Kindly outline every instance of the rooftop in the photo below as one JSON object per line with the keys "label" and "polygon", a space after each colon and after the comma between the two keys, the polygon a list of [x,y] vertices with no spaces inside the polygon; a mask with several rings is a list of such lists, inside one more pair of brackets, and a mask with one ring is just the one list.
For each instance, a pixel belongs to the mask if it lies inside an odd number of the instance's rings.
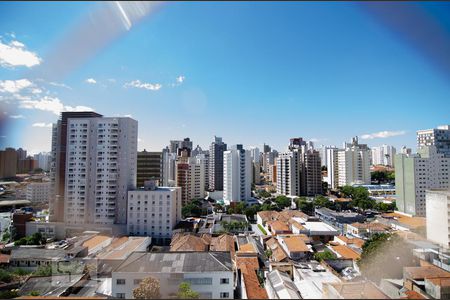
{"label": "rooftop", "polygon": [[46,296],[59,296],[67,290],[71,286],[81,280],[84,275],[53,275],[51,276],[37,276],[29,277],[19,290],[19,294],[24,295],[29,295],[33,291],[39,292],[39,295]]}
{"label": "rooftop", "polygon": [[349,238],[345,236],[340,235],[335,238],[338,239],[345,243],[348,246],[352,245],[358,248],[362,248],[362,247],[365,242],[363,239],[357,238]]}
{"label": "rooftop", "polygon": [[384,218],[389,219],[393,219],[400,223],[405,224],[413,228],[421,227],[426,225],[426,218],[422,217],[411,217],[401,214],[397,213],[393,212],[395,213],[386,213],[381,216]]}
{"label": "rooftop", "polygon": [[122,264],[118,266],[115,272],[138,273],[190,273],[213,272],[225,272],[232,271],[232,264],[230,252],[163,252],[159,253],[135,252],[128,257]]}
{"label": "rooftop", "polygon": [[271,284],[273,289],[277,293],[278,298],[283,299],[300,299],[300,295],[298,289],[287,274],[278,270],[274,270],[267,274],[267,280]]}
{"label": "rooftop", "polygon": [[440,268],[433,265],[429,266],[413,267],[404,267],[404,277],[415,280],[421,280],[429,278],[450,278],[450,272],[448,272]]}
{"label": "rooftop", "polygon": [[374,285],[370,282],[349,282],[347,283],[334,283],[328,284],[335,288],[339,294],[344,299],[389,299],[389,297],[387,296]]}
{"label": "rooftop", "polygon": [[259,263],[257,257],[238,257],[236,262],[237,268],[241,270],[243,276],[247,297],[249,299],[267,299],[268,297],[266,290],[260,285],[256,272],[259,268]]}
{"label": "rooftop", "polygon": [[206,251],[208,250],[208,246],[211,240],[209,239],[205,240],[204,238],[199,237],[192,234],[177,234],[173,235],[172,240],[170,246],[170,251]]}
{"label": "rooftop", "polygon": [[337,245],[335,246],[331,246],[333,250],[339,254],[342,258],[347,259],[351,259],[355,260],[360,258],[361,257],[359,253],[347,246],[343,245]]}
{"label": "rooftop", "polygon": [[146,237],[120,237],[122,238],[115,239],[108,249],[97,256],[97,258],[102,259],[124,259],[134,251],[140,248],[144,244],[150,244],[150,238]]}
{"label": "rooftop", "polygon": [[390,229],[390,227],[381,223],[376,222],[366,223],[362,223],[357,222],[350,224],[350,225],[356,228],[361,229],[373,230],[382,231]]}
{"label": "rooftop", "polygon": [[43,248],[23,247],[19,247],[15,249],[12,249],[11,254],[11,260],[33,259],[56,260],[60,260],[66,258],[66,251],[62,249],[47,249]]}
{"label": "rooftop", "polygon": [[276,231],[288,231],[290,230],[288,225],[285,223],[277,220],[275,221],[269,221],[267,224],[270,226],[271,230]]}
{"label": "rooftop", "polygon": [[304,240],[300,237],[291,236],[289,237],[283,238],[284,243],[285,242],[287,249],[288,247],[289,252],[308,252],[309,250],[308,246],[305,244]]}
{"label": "rooftop", "polygon": [[294,284],[295,283],[304,299],[322,299],[323,290],[322,283],[339,283],[340,279],[335,275],[329,271],[322,272],[317,272],[311,269],[306,269],[296,268],[296,270],[299,274],[300,278],[295,280]]}
{"label": "rooftop", "polygon": [[95,235],[95,236],[89,239],[83,243],[84,248],[85,247],[88,247],[88,251],[90,252],[99,246],[104,243],[108,240],[112,240],[112,238],[108,236],[102,235]]}
{"label": "rooftop", "polygon": [[311,231],[326,232],[332,232],[336,234],[336,235],[338,234],[338,230],[335,229],[331,226],[323,222],[305,222],[304,227],[309,230]]}

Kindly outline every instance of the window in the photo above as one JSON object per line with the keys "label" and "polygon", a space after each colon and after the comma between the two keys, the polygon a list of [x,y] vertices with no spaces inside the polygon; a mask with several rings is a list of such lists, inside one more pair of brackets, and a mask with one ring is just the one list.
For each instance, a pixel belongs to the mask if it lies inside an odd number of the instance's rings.
{"label": "window", "polygon": [[125,285],[125,279],[117,279],[116,282],[117,285]]}
{"label": "window", "polygon": [[192,285],[212,285],[212,278],[185,278],[184,282],[185,281],[188,282]]}
{"label": "window", "polygon": [[229,298],[229,293],[227,292],[221,292],[220,294],[220,298]]}
{"label": "window", "polygon": [[116,298],[123,299],[125,299],[125,293],[116,293]]}
{"label": "window", "polygon": [[220,280],[220,284],[229,284],[229,278],[221,278]]}

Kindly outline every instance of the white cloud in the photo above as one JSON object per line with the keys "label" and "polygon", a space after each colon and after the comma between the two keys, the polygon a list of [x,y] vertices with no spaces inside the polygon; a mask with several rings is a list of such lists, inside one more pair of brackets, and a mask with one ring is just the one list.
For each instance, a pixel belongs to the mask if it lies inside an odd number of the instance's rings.
{"label": "white cloud", "polygon": [[138,143],[142,143],[140,142],[144,141],[140,138],[138,138]]}
{"label": "white cloud", "polygon": [[70,106],[66,106],[64,107],[64,111],[74,111],[78,112],[83,111],[94,111],[94,109],[90,107],[80,105],[78,106],[73,106],[75,107]]}
{"label": "white cloud", "polygon": [[382,138],[386,138],[390,137],[403,135],[406,134],[406,131],[400,130],[402,131],[382,131],[374,133],[369,134],[365,134],[361,135],[361,138],[364,139],[371,139]]}
{"label": "white cloud", "polygon": [[3,80],[5,81],[0,80],[0,92],[6,92],[14,94],[19,92],[23,89],[27,88],[33,85],[33,83],[27,79],[21,79],[19,80]]}
{"label": "white cloud", "polygon": [[40,122],[32,124],[32,128],[33,127],[49,128],[52,127],[52,124],[50,123],[47,124],[43,122]]}
{"label": "white cloud", "polygon": [[40,64],[42,60],[36,53],[26,50],[25,45],[18,41],[14,40],[7,44],[0,41],[0,66],[7,67],[11,67],[22,66],[31,67]]}
{"label": "white cloud", "polygon": [[15,119],[24,119],[26,118],[22,115],[20,114],[18,115],[11,115],[10,118]]}
{"label": "white cloud", "polygon": [[58,98],[54,97],[44,96],[44,97],[38,100],[23,100],[19,106],[20,108],[31,109],[35,109],[44,111],[48,111],[57,115],[61,114],[59,113],[64,110],[64,106],[62,102]]}
{"label": "white cloud", "polygon": [[47,83],[53,86],[59,87],[63,87],[68,89],[72,89],[71,87],[65,84],[56,82],[49,82]]}
{"label": "white cloud", "polygon": [[96,80],[92,78],[89,78],[84,81],[87,83],[91,84],[95,84],[98,82]]}
{"label": "white cloud", "polygon": [[133,116],[130,114],[126,114],[126,115],[123,116],[126,117],[132,118]]}
{"label": "white cloud", "polygon": [[144,83],[139,80],[135,80],[125,84],[124,87],[129,87],[140,88],[155,91],[161,89],[162,85],[158,83],[153,84],[151,83]]}
{"label": "white cloud", "polygon": [[186,77],[181,75],[176,78],[176,82],[181,84],[182,83],[184,82],[185,78]]}

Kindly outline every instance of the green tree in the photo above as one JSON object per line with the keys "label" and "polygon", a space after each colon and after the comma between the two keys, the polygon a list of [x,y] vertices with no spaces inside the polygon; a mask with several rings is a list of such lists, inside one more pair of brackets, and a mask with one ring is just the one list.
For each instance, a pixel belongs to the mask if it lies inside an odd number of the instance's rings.
{"label": "green tree", "polygon": [[158,279],[153,277],[145,277],[139,284],[139,286],[133,289],[133,297],[136,299],[159,299],[161,295],[160,294],[160,283]]}
{"label": "green tree", "polygon": [[31,291],[29,295],[32,296],[40,296],[40,293],[37,291]]}
{"label": "green tree", "polygon": [[314,255],[314,259],[320,262],[324,260],[327,260],[336,259],[336,258],[335,254],[328,250],[326,250],[322,252],[316,252]]}
{"label": "green tree", "polygon": [[5,230],[2,237],[2,241],[5,242],[9,242],[10,238],[11,237],[10,232],[5,229]]}
{"label": "green tree", "polygon": [[10,299],[19,297],[18,290],[7,290],[3,291],[0,291],[0,299]]}
{"label": "green tree", "polygon": [[255,216],[258,211],[258,207],[256,206],[248,206],[244,211],[244,213],[246,216],[250,221],[255,221]]}
{"label": "green tree", "polygon": [[275,197],[275,202],[278,206],[278,207],[282,209],[291,206],[291,199],[283,195],[282,195]]}
{"label": "green tree", "polygon": [[0,269],[0,282],[4,282],[7,283],[11,282],[11,281],[13,277],[11,274],[11,273],[4,269]]}
{"label": "green tree", "polygon": [[314,202],[314,206],[330,208],[334,207],[334,203],[332,202],[327,198],[321,195],[319,195],[315,197]]}
{"label": "green tree", "polygon": [[191,289],[191,287],[190,283],[186,282],[182,282],[179,286],[178,292],[177,294],[177,298],[182,299],[198,299],[199,297],[199,293]]}
{"label": "green tree", "polygon": [[307,200],[306,197],[299,197],[294,200],[298,209],[305,213],[309,215],[312,215],[314,212],[314,203],[310,201]]}
{"label": "green tree", "polygon": [[261,190],[259,191],[258,192],[258,196],[261,198],[267,198],[271,197],[271,193],[270,193],[265,190]]}
{"label": "green tree", "polygon": [[346,198],[352,197],[354,192],[354,188],[352,186],[346,185],[340,188],[340,190],[341,194]]}
{"label": "green tree", "polygon": [[239,202],[236,206],[235,209],[235,213],[239,214],[243,214],[246,207],[246,203],[242,201],[243,202]]}
{"label": "green tree", "polygon": [[200,217],[202,214],[202,209],[201,204],[198,200],[194,200],[182,207],[182,214],[183,218],[190,217]]}
{"label": "green tree", "polygon": [[53,274],[52,267],[51,265],[48,265],[44,266],[39,266],[33,274],[35,276],[51,276]]}

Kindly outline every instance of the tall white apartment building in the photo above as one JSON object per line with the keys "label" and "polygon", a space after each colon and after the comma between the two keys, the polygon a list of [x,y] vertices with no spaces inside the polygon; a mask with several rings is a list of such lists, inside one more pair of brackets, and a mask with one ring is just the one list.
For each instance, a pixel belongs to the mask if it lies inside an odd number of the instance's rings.
{"label": "tall white apartment building", "polygon": [[26,199],[34,203],[35,202],[39,202],[48,203],[50,199],[52,190],[51,183],[52,182],[30,182],[26,187]]}
{"label": "tall white apartment building", "polygon": [[280,153],[276,161],[276,180],[277,178],[276,192],[283,195],[296,196],[300,195],[300,154],[298,150],[294,150],[284,153]]}
{"label": "tall white apartment building", "polygon": [[67,149],[64,211],[66,224],[126,224],[127,218],[127,190],[135,188],[137,167],[137,134],[138,126],[137,121],[130,118],[97,117],[99,118],[84,118],[68,119],[67,132]]}
{"label": "tall white apartment building", "polygon": [[44,171],[48,171],[50,170],[51,154],[52,153],[46,152],[40,152],[39,154],[35,154],[34,157],[35,161],[36,159],[38,163],[38,168],[40,168],[44,170]]}
{"label": "tall white apartment building", "polygon": [[237,202],[249,200],[251,198],[252,164],[250,155],[250,151],[243,149],[242,144],[231,146],[229,151],[224,151],[223,158],[224,165],[223,166],[223,170],[224,202]]}
{"label": "tall white apartment building", "polygon": [[194,199],[204,198],[206,193],[205,184],[205,178],[206,158],[200,156],[194,157],[188,157],[187,152],[183,151],[182,156],[177,159],[179,159],[176,164],[177,173],[176,182],[176,186],[181,187],[181,200],[184,205]]}
{"label": "tall white apartment building", "polygon": [[358,144],[358,137],[353,137],[351,143],[344,143],[344,149],[339,149],[337,154],[338,172],[338,185],[339,187],[347,185],[360,184],[371,184],[370,169],[370,151],[366,144]]}
{"label": "tall white apartment building", "polygon": [[168,147],[166,147],[166,148],[162,150],[162,162],[161,179],[162,177],[161,184],[163,186],[175,186],[176,184],[176,164],[177,154],[173,153],[170,152]]}
{"label": "tall white apartment building", "polygon": [[270,168],[275,164],[276,164],[276,159],[278,155],[278,153],[272,150],[273,151],[263,153],[262,156],[262,168],[264,173],[268,173],[270,172]]}
{"label": "tall white apartment building", "polygon": [[181,219],[181,187],[157,187],[154,181],[147,181],[144,187],[136,190],[128,191],[128,217],[127,226],[129,235],[135,235],[150,236],[154,239],[160,239],[163,243],[171,238],[173,229]]}
{"label": "tall white apartment building", "polygon": [[427,190],[425,198],[426,198],[426,225],[427,239],[432,242],[436,243],[447,249],[450,247],[450,189],[434,189],[432,190]]}
{"label": "tall white apartment building", "polygon": [[374,147],[371,149],[372,159],[372,165],[380,165],[389,166],[393,167],[395,158],[396,151],[395,147],[388,145],[383,145],[378,147]]}
{"label": "tall white apartment building", "polygon": [[434,129],[422,130],[417,131],[417,145],[418,147],[435,145],[438,153],[442,153],[448,157],[450,157],[450,125],[442,125]]}
{"label": "tall white apartment building", "polygon": [[425,146],[418,149],[418,153],[411,155],[400,154],[396,155],[395,162],[396,196],[397,196],[396,203],[399,211],[409,214],[419,216],[426,216],[426,201],[425,197],[427,189],[449,189],[449,172],[450,158],[446,157],[442,153],[438,153],[435,146]]}
{"label": "tall white apartment building", "polygon": [[327,168],[327,176],[323,179],[328,183],[328,187],[332,189],[337,189],[338,185],[339,185],[338,178],[338,148],[333,146],[329,146],[331,147],[325,147],[326,151],[324,156],[325,156],[327,160],[325,165]]}

